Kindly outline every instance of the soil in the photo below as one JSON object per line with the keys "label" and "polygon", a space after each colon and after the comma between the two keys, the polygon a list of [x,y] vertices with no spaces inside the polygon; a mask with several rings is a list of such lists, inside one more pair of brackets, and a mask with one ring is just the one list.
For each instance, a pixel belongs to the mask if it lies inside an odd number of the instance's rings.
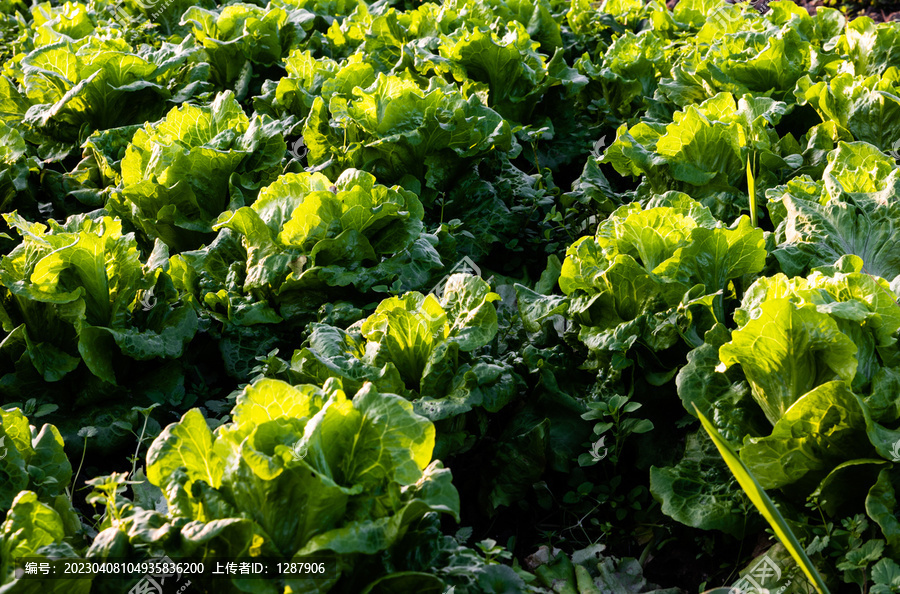
{"label": "soil", "polygon": [[[862,6],[850,4],[839,5],[833,6],[840,10],[851,19],[860,16],[867,16],[876,22],[896,21],[900,21],[900,3],[894,2],[889,2],[881,3],[873,2],[874,6]],[[796,2],[805,7],[811,14],[815,14],[816,7],[826,5],[822,0],[802,1]]]}
{"label": "soil", "polygon": [[[892,1],[887,2],[876,0],[870,0],[868,6],[851,2],[826,2],[822,0],[793,0],[798,4],[807,9],[810,14],[815,14],[817,7],[829,5],[840,10],[851,19],[860,16],[867,16],[876,22],[900,21],[900,2]],[[678,0],[668,0],[667,5],[670,9],[674,7]]]}

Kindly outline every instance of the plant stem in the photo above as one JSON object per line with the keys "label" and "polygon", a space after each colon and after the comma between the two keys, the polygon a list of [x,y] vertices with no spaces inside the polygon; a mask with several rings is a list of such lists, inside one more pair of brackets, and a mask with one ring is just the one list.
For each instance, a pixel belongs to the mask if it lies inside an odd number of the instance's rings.
{"label": "plant stem", "polygon": [[72,482],[72,492],[69,498],[70,499],[70,503],[74,504],[74,499],[73,499],[78,477],[82,468],[86,453],[86,449],[87,435],[84,438],[83,450],[81,459],[79,465]]}
{"label": "plant stem", "polygon": [[144,415],[145,418],[142,429],[141,434],[139,437],[138,442],[134,456],[132,462],[132,468],[129,477],[133,478],[136,471],[136,466],[140,448],[145,432],[149,417],[149,413]]}

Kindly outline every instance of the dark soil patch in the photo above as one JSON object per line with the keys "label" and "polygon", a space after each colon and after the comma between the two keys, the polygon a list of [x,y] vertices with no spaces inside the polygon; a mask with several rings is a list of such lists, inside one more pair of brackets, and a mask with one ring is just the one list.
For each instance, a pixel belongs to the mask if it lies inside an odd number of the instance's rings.
{"label": "dark soil patch", "polygon": [[[821,6],[827,6],[841,10],[848,18],[852,19],[861,16],[866,16],[877,22],[900,21],[900,2],[872,0],[862,0],[858,2],[840,2],[833,0],[794,0],[797,4],[806,8],[811,15],[815,14],[817,8]],[[671,10],[679,0],[668,0],[667,5]]]}

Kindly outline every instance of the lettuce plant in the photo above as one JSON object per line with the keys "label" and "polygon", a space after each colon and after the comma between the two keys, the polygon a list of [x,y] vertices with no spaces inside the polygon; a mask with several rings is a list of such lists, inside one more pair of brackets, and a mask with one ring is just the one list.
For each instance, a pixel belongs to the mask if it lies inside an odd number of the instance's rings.
{"label": "lettuce plant", "polygon": [[498,0],[445,0],[438,18],[441,30],[445,35],[458,30],[463,26],[474,26],[482,30],[489,29],[498,33],[508,30],[507,26],[515,22],[524,26],[529,36],[538,43],[542,53],[550,55],[558,48],[563,47],[562,28],[553,12],[560,10],[560,3],[547,0],[516,0],[509,2]]}
{"label": "lettuce plant", "polygon": [[465,275],[453,275],[447,282],[440,301],[433,296],[413,292],[383,300],[372,315],[345,330],[322,324],[314,324],[306,347],[295,352],[291,362],[291,374],[296,382],[322,382],[331,377],[340,378],[347,386],[357,386],[366,381],[374,382],[380,389],[401,394],[412,400],[417,412],[440,424],[442,430],[440,447],[442,452],[450,446],[449,438],[465,441],[467,433],[461,416],[474,410],[496,413],[517,395],[522,380],[509,366],[478,355],[477,351],[493,339],[497,331],[497,314],[493,302],[500,299],[481,278]]}
{"label": "lettuce plant", "polygon": [[99,555],[102,541],[109,542],[127,529],[133,546],[143,542],[162,548],[174,559],[226,555],[237,557],[264,556],[294,561],[327,556],[335,573],[323,580],[307,580],[285,575],[285,584],[295,591],[316,592],[361,590],[379,576],[377,558],[387,557],[409,529],[431,511],[459,518],[459,500],[448,470],[432,458],[436,432],[431,422],[413,412],[412,405],[398,395],[379,393],[370,382],[349,399],[338,380],[331,379],[321,388],[310,385],[291,386],[278,380],[265,379],[246,386],[238,395],[230,421],[211,432],[199,410],[190,410],[179,422],[169,425],[151,445],[147,455],[147,475],[150,482],[163,490],[169,510],[163,518],[158,512],[126,514],[120,524],[109,527],[94,549]]}
{"label": "lettuce plant", "polygon": [[362,54],[354,54],[344,61],[340,62],[327,58],[314,56],[312,51],[295,49],[284,59],[284,65],[287,75],[278,81],[266,81],[262,87],[263,95],[254,99],[257,111],[287,118],[291,115],[302,118],[307,117],[316,97],[320,96],[327,100],[338,94],[348,94],[355,86],[366,87],[375,81],[375,71],[369,62],[363,59]]}
{"label": "lettuce plant", "polygon": [[[41,501],[35,491],[23,490],[17,493],[5,520],[0,526],[0,588],[8,592],[36,592],[45,591],[47,586],[34,579],[16,579],[14,561],[19,558],[27,557],[38,562],[45,559],[75,559],[79,557],[78,552],[67,539],[67,518],[51,505]],[[62,576],[55,587],[74,594],[88,594],[91,590],[92,576],[76,577]]]}
{"label": "lettuce plant", "polygon": [[833,267],[819,269],[806,278],[798,277],[790,279],[781,274],[761,278],[748,288],[740,308],[734,314],[739,327],[732,335],[732,340],[720,348],[720,356],[725,367],[739,362],[753,389],[753,395],[773,424],[802,396],[812,389],[830,380],[841,379],[861,394],[872,393],[878,416],[887,415],[890,422],[900,415],[895,405],[885,409],[891,397],[879,391],[890,388],[899,376],[892,369],[900,363],[900,352],[895,334],[900,328],[900,311],[886,281],[861,272],[862,262],[858,257],[845,256]]}
{"label": "lettuce plant", "polygon": [[262,8],[253,4],[235,3],[216,10],[209,10],[196,6],[189,8],[181,17],[183,25],[190,24],[193,35],[202,43],[209,57],[214,81],[221,87],[230,88],[234,85],[239,85],[238,97],[242,98],[246,93],[254,63],[265,66],[277,63],[291,46],[297,43],[305,37],[304,25],[311,26],[312,16],[308,12],[294,10],[289,12],[277,7]]}
{"label": "lettuce plant", "polygon": [[[176,297],[170,283],[158,264],[145,272],[133,233],[123,234],[121,221],[108,217],[93,219],[83,216],[72,216],[63,225],[50,220],[48,225],[28,222],[12,213],[3,217],[22,236],[22,242],[0,261],[0,279],[2,286],[0,317],[6,335],[0,348],[28,363],[48,382],[58,382],[83,363],[93,375],[111,384],[116,384],[118,366],[120,375],[128,359],[178,358],[198,329],[197,316],[191,307],[171,307],[165,300]],[[143,305],[154,305],[148,315]]]}
{"label": "lettuce plant", "polygon": [[0,121],[0,177],[0,210],[7,212],[32,205],[24,198],[32,193],[29,181],[32,171],[37,171],[41,169],[41,163],[34,157],[29,155],[28,147],[22,134],[17,128]]}
{"label": "lettuce plant", "polygon": [[895,143],[900,141],[900,127],[897,122],[900,111],[900,73],[896,70],[888,70],[883,75],[863,76],[854,76],[848,72],[844,72],[826,81],[813,82],[808,74],[798,81],[795,93],[799,105],[810,104],[825,122],[835,122],[842,131],[852,135],[856,140],[866,142],[886,152],[892,149]]}
{"label": "lettuce plant", "polygon": [[90,18],[86,5],[79,2],[66,2],[58,6],[52,6],[49,1],[31,6],[31,13],[32,17],[31,28],[34,32],[33,43],[35,47],[41,47],[61,41],[76,41],[82,39],[95,31],[95,27]]}
{"label": "lettuce plant", "polygon": [[[735,279],[762,270],[766,255],[762,231],[751,227],[745,215],[729,228],[716,221],[707,208],[683,194],[671,192],[653,199],[645,208],[635,203],[622,206],[599,226],[595,235],[582,237],[569,247],[559,281],[560,288],[571,299],[567,315],[581,324],[579,336],[592,351],[626,351],[639,340],[654,351],[672,347],[682,334],[699,337],[711,319],[702,310],[712,311],[718,320],[724,321],[724,294]],[[695,306],[699,321],[705,319],[701,326],[692,328],[690,308]],[[680,323],[673,316],[677,311],[688,315]]]}
{"label": "lettuce plant", "polygon": [[223,320],[243,324],[291,319],[308,314],[332,293],[349,297],[347,287],[367,292],[376,283],[422,286],[441,262],[422,226],[423,208],[415,194],[396,186],[390,188],[379,184],[370,173],[348,169],[333,183],[321,173],[286,174],[262,190],[253,205],[222,213],[212,228],[220,231],[219,237],[209,247],[175,256],[172,266],[179,286],[197,295],[202,303]]}
{"label": "lettuce plant", "polygon": [[81,143],[91,132],[156,119],[164,111],[164,102],[173,96],[166,83],[174,77],[191,53],[188,43],[182,47],[170,46],[153,55],[141,55],[122,39],[99,40],[91,36],[78,43],[63,35],[58,42],[38,47],[23,58],[16,74],[18,88],[8,85],[0,91],[6,101],[18,104],[19,117],[35,137],[35,143],[44,145],[42,152],[52,158],[64,156],[73,148],[72,143]]}
{"label": "lettuce plant", "polygon": [[[833,513],[850,495],[836,495],[839,482],[854,473],[867,489],[884,462],[874,454],[891,459],[884,442],[889,433],[880,423],[891,424],[900,417],[895,397],[898,380],[900,311],[886,281],[861,272],[862,260],[855,256],[843,256],[834,267],[821,267],[807,277],[788,278],[782,274],[758,279],[747,290],[734,318],[738,326],[728,341],[708,335],[718,346],[719,373],[738,364],[750,387],[749,394],[770,422],[770,431],[751,420],[743,388],[711,371],[709,345],[698,348],[679,376],[679,392],[687,405],[692,400],[716,416],[716,423],[726,429],[727,440],[739,448],[742,461],[765,489],[781,488],[787,492],[813,494],[826,511]],[[664,482],[662,477],[679,471],[678,467],[657,471],[656,488],[669,505],[676,501],[672,485]],[[701,397],[691,391],[706,392]]]}
{"label": "lettuce plant", "polygon": [[[631,127],[638,123],[638,117],[657,87],[662,73],[670,71],[676,56],[667,46],[666,41],[655,35],[637,35],[629,30],[613,39],[605,56],[594,61],[587,52],[574,62],[573,67],[587,78],[587,83],[578,95],[579,106],[592,116],[611,126],[618,127],[626,120]],[[572,11],[591,6],[587,2],[576,2]]]}
{"label": "lettuce plant", "polygon": [[[0,587],[5,591],[38,591],[39,584],[32,580],[30,586],[19,583],[19,589],[8,584],[14,581],[14,563],[16,558],[24,556],[40,559],[47,557],[78,557],[73,538],[83,530],[68,495],[72,474],[72,468],[64,451],[63,439],[55,426],[46,423],[38,430],[17,407],[10,410],[0,410],[0,511],[6,519],[0,526]],[[90,589],[90,579],[64,579],[60,585],[77,592],[87,593]]]}
{"label": "lettuce plant", "polygon": [[820,182],[808,176],[800,176],[767,192],[772,219],[777,225],[774,238],[777,244],[774,254],[784,272],[790,275],[806,274],[813,267],[834,265],[842,256],[851,254],[861,258],[864,272],[894,283],[900,278],[900,174],[893,159],[881,153],[872,145],[863,142],[841,143],[827,157],[827,165]]}
{"label": "lettuce plant", "polygon": [[0,409],[0,440],[2,444],[0,466],[4,480],[0,489],[0,510],[9,510],[20,491],[31,490],[40,501],[52,507],[59,506],[60,510],[71,510],[66,493],[72,478],[72,468],[63,449],[63,441],[55,426],[45,423],[39,431],[29,424],[29,419],[17,408],[10,410]]}
{"label": "lettuce plant", "polygon": [[169,247],[178,251],[197,247],[211,236],[213,223],[223,211],[237,208],[252,200],[260,188],[272,182],[278,174],[286,146],[275,122],[256,118],[250,121],[230,91],[220,94],[207,108],[188,105],[171,110],[166,118],[155,124],[147,124],[136,132],[121,164],[123,186],[121,192],[110,199],[109,210],[127,219],[150,238],[159,238]]}
{"label": "lettuce plant", "polygon": [[644,176],[637,192],[640,197],[648,197],[670,190],[685,192],[708,207],[718,219],[729,220],[748,207],[746,195],[737,188],[745,178],[746,160],[752,154],[762,166],[757,176],[757,186],[764,189],[782,182],[785,176],[804,163],[796,142],[782,142],[773,128],[782,120],[789,108],[786,103],[748,94],[738,98],[724,91],[698,104],[690,105],[675,113],[671,122],[643,121],[630,127],[624,124],[619,128],[615,142],[605,152],[602,162],[611,164],[621,175]]}
{"label": "lettuce plant", "polygon": [[388,181],[397,182],[409,175],[430,188],[444,187],[465,164],[492,151],[508,151],[513,146],[509,123],[496,112],[483,104],[476,94],[465,96],[453,85],[444,84],[438,77],[431,78],[427,89],[407,77],[379,74],[368,87],[353,87],[351,97],[335,96],[327,103],[320,97],[314,101],[303,131],[311,165],[339,164],[365,169]]}
{"label": "lettuce plant", "polygon": [[458,82],[477,81],[487,85],[488,106],[510,121],[518,123],[529,121],[537,103],[550,87],[561,84],[561,78],[566,76],[561,53],[554,55],[554,59],[548,64],[545,57],[537,52],[538,42],[532,41],[525,27],[516,21],[506,24],[507,32],[502,37],[493,32],[469,31],[464,28],[454,31],[452,37],[444,36],[439,50],[444,62],[434,65],[437,73],[448,70]]}

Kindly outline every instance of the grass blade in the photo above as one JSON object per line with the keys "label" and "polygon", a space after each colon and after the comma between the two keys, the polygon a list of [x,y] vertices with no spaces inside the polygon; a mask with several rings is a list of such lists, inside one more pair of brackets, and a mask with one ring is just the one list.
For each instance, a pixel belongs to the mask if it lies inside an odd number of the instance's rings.
{"label": "grass blade", "polygon": [[731,448],[705,416],[704,416],[694,404],[694,408],[704,428],[710,436],[728,466],[751,501],[773,529],[776,535],[820,594],[830,594],[825,583],[787,523],[772,501],[743,462]]}
{"label": "grass blade", "polygon": [[747,163],[747,176],[748,192],[750,209],[751,223],[753,227],[758,227],[757,208],[755,180],[752,170],[750,158],[748,156]]}

